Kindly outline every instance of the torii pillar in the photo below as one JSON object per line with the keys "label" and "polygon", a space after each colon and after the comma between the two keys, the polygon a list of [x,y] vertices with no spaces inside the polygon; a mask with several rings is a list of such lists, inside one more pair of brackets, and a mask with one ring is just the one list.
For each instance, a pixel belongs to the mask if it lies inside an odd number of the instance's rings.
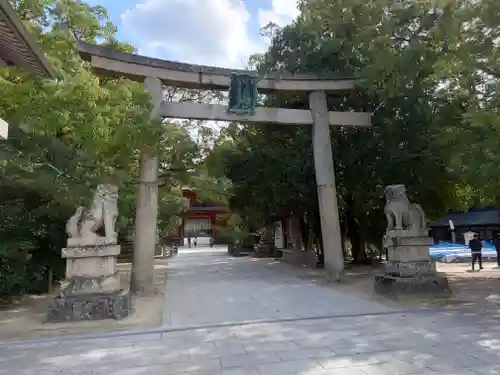
{"label": "torii pillar", "polygon": [[342,276],[344,268],[344,262],[342,250],[342,242],[335,180],[334,169],[327,104],[326,95],[325,91],[312,91],[309,96],[309,103],[313,121],[312,138],[315,170],[322,238],[325,268],[329,279],[335,281],[339,281]]}
{"label": "torii pillar", "polygon": [[[139,180],[137,195],[133,257],[131,276],[131,291],[139,294],[150,295],[153,291],[154,261],[155,250],[157,243],[158,190],[158,171],[159,163],[157,145],[152,148],[141,151]],[[160,108],[163,101],[163,86],[161,80],[156,77],[147,77],[144,81],[145,90],[151,94],[153,107],[150,117],[153,121],[161,118],[160,112]]]}

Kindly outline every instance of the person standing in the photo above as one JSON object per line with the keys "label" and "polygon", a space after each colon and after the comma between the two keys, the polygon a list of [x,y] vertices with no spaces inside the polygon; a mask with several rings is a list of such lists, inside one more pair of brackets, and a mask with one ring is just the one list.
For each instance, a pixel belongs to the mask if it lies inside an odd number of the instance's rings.
{"label": "person standing", "polygon": [[493,245],[495,246],[497,258],[497,265],[500,266],[500,233],[497,233],[497,234],[494,240],[493,241]]}
{"label": "person standing", "polygon": [[188,237],[188,247],[191,248],[191,237]]}
{"label": "person standing", "polygon": [[471,251],[472,259],[472,269],[474,272],[475,268],[475,264],[477,260],[479,264],[479,270],[483,270],[482,261],[482,249],[483,245],[479,238],[479,234],[475,233],[473,239],[471,239],[469,243],[469,247]]}
{"label": "person standing", "polygon": [[193,243],[195,248],[196,248],[197,244],[197,236],[196,238],[195,236],[194,241]]}

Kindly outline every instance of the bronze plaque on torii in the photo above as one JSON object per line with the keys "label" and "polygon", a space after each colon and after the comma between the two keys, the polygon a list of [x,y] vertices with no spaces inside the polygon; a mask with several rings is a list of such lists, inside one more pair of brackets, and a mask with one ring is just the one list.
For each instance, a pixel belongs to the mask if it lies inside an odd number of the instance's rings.
{"label": "bronze plaque on torii", "polygon": [[229,103],[227,112],[229,113],[241,115],[249,115],[251,116],[255,114],[255,110],[258,92],[257,91],[258,77],[246,74],[238,74],[232,73],[229,90]]}

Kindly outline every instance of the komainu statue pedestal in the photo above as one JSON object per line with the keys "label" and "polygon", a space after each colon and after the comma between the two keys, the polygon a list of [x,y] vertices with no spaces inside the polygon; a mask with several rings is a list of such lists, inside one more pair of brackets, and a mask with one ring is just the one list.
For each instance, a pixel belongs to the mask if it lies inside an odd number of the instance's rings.
{"label": "komainu statue pedestal", "polygon": [[375,292],[393,298],[398,299],[406,295],[411,295],[420,294],[432,296],[444,297],[449,296],[451,292],[448,281],[445,275],[439,274],[436,270],[436,263],[430,259],[429,248],[433,243],[433,238],[426,236],[414,236],[412,237],[393,237],[388,239],[388,259],[384,274],[375,276],[374,284]]}
{"label": "komainu statue pedestal", "polygon": [[253,257],[258,258],[267,258],[274,257],[276,252],[275,239],[275,229],[274,225],[270,225],[264,229],[264,233],[258,244],[254,248]]}
{"label": "komainu statue pedestal", "polygon": [[446,276],[437,272],[435,262],[430,259],[429,249],[433,244],[433,239],[428,234],[424,212],[418,204],[410,203],[407,197],[404,185],[390,185],[385,188],[387,203],[384,210],[387,218],[388,224],[385,237],[388,259],[384,274],[375,276],[374,285],[375,292],[396,299],[409,295],[421,294],[427,296],[445,297],[450,295],[451,291]]}
{"label": "komainu statue pedestal", "polygon": [[[121,288],[119,276],[117,272],[117,257],[120,253],[120,247],[117,243],[117,237],[114,231],[114,215],[116,219],[116,198],[109,197],[109,185],[99,185],[92,206],[88,209],[79,208],[74,216],[68,220],[66,229],[69,236],[66,248],[62,249],[62,258],[66,259],[66,274],[58,295],[54,299],[49,309],[47,317],[48,322],[95,320],[111,318],[120,319],[129,315],[132,310],[130,290]],[[107,236],[102,237],[94,232],[104,226]],[[88,231],[81,230],[89,227]]]}

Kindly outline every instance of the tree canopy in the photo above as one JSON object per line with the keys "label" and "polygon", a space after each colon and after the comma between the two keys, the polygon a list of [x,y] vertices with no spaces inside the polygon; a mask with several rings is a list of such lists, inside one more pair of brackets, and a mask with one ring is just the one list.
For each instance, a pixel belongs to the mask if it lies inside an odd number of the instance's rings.
{"label": "tree canopy", "polygon": [[[301,0],[299,4],[301,14],[292,24],[281,28],[271,24],[264,31],[271,39],[267,53],[250,59],[260,72],[326,73],[361,77],[362,90],[347,97],[331,97],[328,102],[329,110],[352,110],[373,112],[373,127],[366,129],[337,127],[331,129],[334,159],[343,235],[351,244],[354,261],[363,261],[366,245],[380,246],[382,233],[386,225],[382,211],[384,203],[383,189],[386,185],[400,183],[406,185],[410,199],[421,204],[430,218],[437,218],[451,209],[466,209],[474,205],[498,200],[496,129],[500,126],[498,114],[498,43],[500,4],[492,1],[462,1],[432,2],[377,0],[368,2],[339,0]],[[228,133],[228,140],[215,151],[226,174],[234,184],[233,208],[244,216],[257,217],[263,222],[284,215],[299,215],[304,235],[312,231],[318,243],[320,236],[310,128],[249,125],[234,126]],[[265,97],[266,105],[303,109],[309,108],[307,96],[281,94]]]}
{"label": "tree canopy", "polygon": [[[179,225],[177,215],[188,207],[181,188],[189,177],[186,171],[198,164],[204,150],[190,134],[187,127],[167,122],[150,120],[150,97],[144,90],[143,85],[124,79],[101,78],[93,74],[88,63],[82,60],[77,51],[75,41],[82,40],[126,52],[135,52],[134,47],[118,41],[115,26],[110,22],[106,9],[101,6],[92,6],[76,0],[19,0],[11,2],[27,28],[34,35],[58,73],[57,80],[44,79],[13,68],[3,69],[0,75],[0,116],[10,124],[11,130],[8,140],[0,143],[0,238],[0,257],[3,261],[0,272],[10,281],[0,282],[0,296],[28,289],[45,288],[30,280],[35,277],[43,281],[49,267],[54,268],[57,277],[62,276],[63,262],[60,258],[60,250],[65,244],[64,223],[78,205],[87,203],[97,184],[108,182],[118,185],[120,190],[118,226],[125,237],[129,232],[135,216],[135,199],[141,149],[156,148],[159,153],[162,178],[159,191],[159,228],[161,234],[170,234]],[[206,100],[208,93],[172,90],[167,94]]]}

